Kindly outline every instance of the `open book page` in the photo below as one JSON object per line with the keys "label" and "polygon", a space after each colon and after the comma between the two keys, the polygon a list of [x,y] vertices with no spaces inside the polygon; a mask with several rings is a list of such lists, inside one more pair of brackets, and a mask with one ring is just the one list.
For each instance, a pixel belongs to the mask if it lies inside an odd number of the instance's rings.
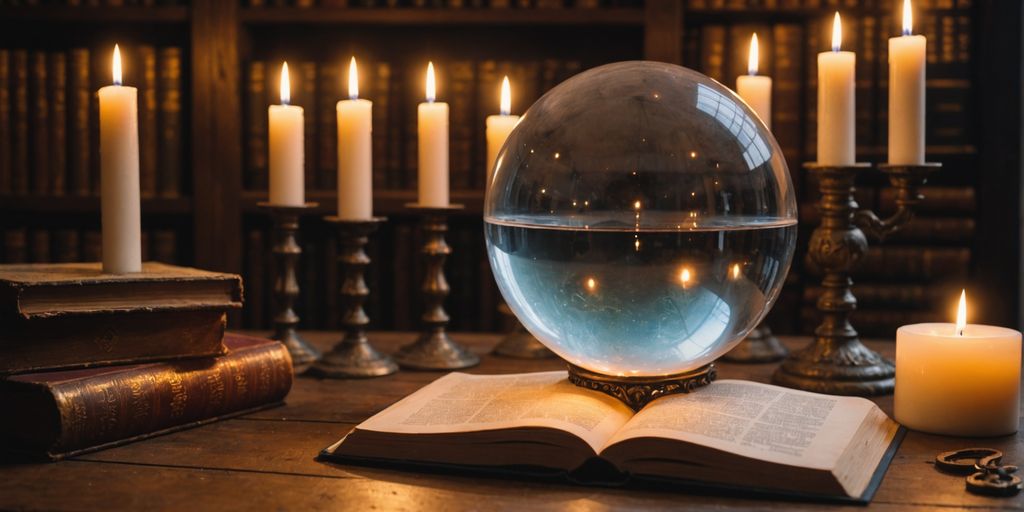
{"label": "open book page", "polygon": [[568,382],[565,370],[538,373],[499,375],[476,375],[452,373],[428,385],[359,425],[357,429],[396,433],[421,434],[464,432],[527,427],[547,427],[569,432],[584,440],[596,451],[632,417],[632,411],[617,400],[601,393],[578,387]]}
{"label": "open book page", "polygon": [[817,469],[832,469],[870,411],[876,406],[864,398],[828,396],[746,381],[722,380],[688,394],[670,395],[654,401],[638,413],[608,442],[608,446],[627,439],[643,437],[658,437],[676,439],[733,453],[742,456],[778,463]]}

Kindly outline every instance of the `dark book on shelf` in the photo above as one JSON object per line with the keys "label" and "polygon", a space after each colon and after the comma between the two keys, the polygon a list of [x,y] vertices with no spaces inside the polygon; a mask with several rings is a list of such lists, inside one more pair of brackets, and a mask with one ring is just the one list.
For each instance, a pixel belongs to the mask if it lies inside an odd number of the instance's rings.
{"label": "dark book on shelf", "polygon": [[245,186],[251,190],[259,190],[266,189],[268,185],[268,155],[267,151],[268,123],[268,96],[267,92],[268,76],[266,63],[262,61],[253,61],[249,63],[246,79],[246,108],[245,113],[246,121],[245,125],[246,135],[246,159]]}
{"label": "dark book on shelf", "polygon": [[26,195],[30,192],[29,144],[29,73],[28,52],[23,49],[16,49],[11,51],[11,66],[12,136],[11,150],[12,160],[12,192],[17,195]]}
{"label": "dark book on shelf", "polygon": [[135,78],[132,83],[136,84],[139,90],[138,99],[139,143],[139,175],[141,196],[145,198],[156,196],[158,190],[159,144],[158,121],[157,60],[156,47],[149,45],[141,45],[136,49],[137,58]]}
{"label": "dark book on shelf", "polygon": [[7,195],[12,193],[12,144],[11,103],[11,67],[10,50],[0,48],[0,195]]}
{"label": "dark book on shelf", "polygon": [[67,112],[67,55],[63,52],[51,52],[48,56],[48,84],[47,95],[50,106],[48,134],[49,139],[50,187],[49,193],[55,196],[62,196],[66,194],[67,188],[68,167],[67,162],[67,126],[68,121]]}
{"label": "dark book on shelf", "polygon": [[29,123],[30,129],[29,138],[31,145],[31,175],[30,180],[32,193],[42,196],[50,194],[51,178],[50,159],[51,144],[49,140],[50,123],[49,118],[49,102],[47,98],[47,53],[39,50],[31,52],[29,91]]}
{"label": "dark book on shelf", "polygon": [[12,376],[0,381],[0,401],[22,413],[4,415],[0,422],[2,449],[31,457],[55,460],[123,444],[199,425],[280,404],[291,389],[293,377],[290,355],[280,342],[228,333],[223,340],[228,353],[218,357],[183,361],[34,373]]}
{"label": "dark book on shelf", "polygon": [[91,93],[90,62],[89,50],[85,48],[74,48],[69,51],[68,72],[69,90],[68,103],[69,122],[68,141],[68,187],[70,195],[81,196],[89,196],[92,191],[91,166],[92,158],[90,108]]}
{"label": "dark book on shelf", "polygon": [[552,479],[586,485],[623,485],[633,482],[737,494],[786,496],[825,501],[869,503],[906,431],[865,398],[823,395],[741,380],[722,380],[690,393],[664,396],[636,412],[609,395],[570,384],[564,371],[503,375],[472,375],[457,372],[444,376],[360,424],[321,453],[321,459],[334,462],[403,467],[431,471],[443,469],[482,474]]}
{"label": "dark book on shelf", "polygon": [[159,101],[159,128],[160,136],[158,141],[159,151],[158,184],[159,194],[164,197],[179,197],[181,193],[183,146],[182,135],[182,50],[177,47],[164,47],[159,49],[158,87]]}
{"label": "dark book on shelf", "polygon": [[143,265],[144,273],[120,275],[102,274],[99,263],[74,263],[43,265],[0,265],[0,312],[5,328],[0,334],[0,375],[41,370],[215,355],[223,352],[222,340],[228,311],[240,308],[242,299],[241,280],[238,276],[148,262]]}
{"label": "dark book on shelf", "polygon": [[5,262],[15,264],[28,262],[28,236],[27,229],[23,227],[8,228],[4,233],[5,237],[4,254]]}

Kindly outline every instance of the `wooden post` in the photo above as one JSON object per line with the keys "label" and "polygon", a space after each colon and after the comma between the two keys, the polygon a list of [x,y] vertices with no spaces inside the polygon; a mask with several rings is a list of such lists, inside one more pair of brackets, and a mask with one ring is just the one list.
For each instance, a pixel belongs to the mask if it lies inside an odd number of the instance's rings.
{"label": "wooden post", "polygon": [[683,0],[647,0],[645,4],[644,56],[646,60],[658,61],[676,64],[682,64],[683,58]]}
{"label": "wooden post", "polygon": [[195,264],[205,269],[237,273],[241,271],[241,225],[240,202],[242,154],[241,139],[240,65],[238,53],[239,29],[239,1],[192,0],[191,37],[192,169],[193,185]]}

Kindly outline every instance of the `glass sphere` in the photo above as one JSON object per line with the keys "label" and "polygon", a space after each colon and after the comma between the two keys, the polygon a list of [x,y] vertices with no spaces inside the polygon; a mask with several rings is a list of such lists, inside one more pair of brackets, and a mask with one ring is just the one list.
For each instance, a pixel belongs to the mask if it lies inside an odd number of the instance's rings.
{"label": "glass sphere", "polygon": [[762,319],[778,295],[794,254],[796,231],[796,201],[785,160],[773,136],[756,114],[733,92],[705,75],[676,65],[637,61],[611,64],[586,71],[555,87],[530,107],[499,152],[485,201],[484,211],[488,256],[502,296],[523,325],[549,348],[570,363],[598,373],[615,376],[660,376],[684,372],[707,364],[731,349]]}

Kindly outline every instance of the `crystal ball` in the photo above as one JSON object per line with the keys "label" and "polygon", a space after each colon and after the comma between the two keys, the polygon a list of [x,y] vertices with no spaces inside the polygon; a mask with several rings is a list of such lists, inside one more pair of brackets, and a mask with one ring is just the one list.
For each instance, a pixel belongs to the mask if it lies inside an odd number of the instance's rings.
{"label": "crystal ball", "polygon": [[704,366],[731,349],[762,319],[776,299],[792,261],[797,231],[796,200],[785,160],[774,137],[757,115],[736,94],[711,78],[684,67],[656,62],[620,62],[586,70],[552,89],[529,108],[498,154],[485,198],[484,215],[488,257],[500,291],[513,313],[542,343],[571,364],[605,375],[628,377],[667,376]]}

